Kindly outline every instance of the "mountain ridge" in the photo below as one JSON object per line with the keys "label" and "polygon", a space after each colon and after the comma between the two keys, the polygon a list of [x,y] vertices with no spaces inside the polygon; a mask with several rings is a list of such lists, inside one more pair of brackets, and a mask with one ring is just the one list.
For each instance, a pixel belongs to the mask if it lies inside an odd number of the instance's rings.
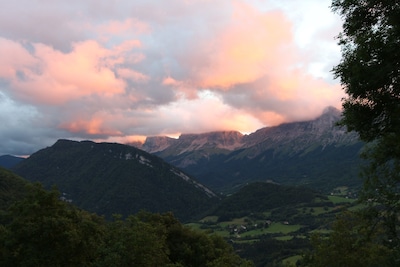
{"label": "mountain ridge", "polygon": [[[226,191],[230,188],[239,186],[248,182],[269,180],[279,183],[285,183],[297,185],[307,184],[320,189],[327,183],[331,187],[345,185],[355,185],[360,184],[357,175],[360,162],[359,155],[363,145],[355,132],[348,132],[344,127],[336,126],[341,117],[341,111],[333,107],[327,107],[320,116],[312,120],[287,123],[259,129],[253,133],[244,135],[236,131],[225,131],[196,134],[183,134],[177,139],[161,137],[150,137],[151,146],[145,141],[141,148],[145,150],[151,147],[148,151],[162,158],[196,177],[200,182],[216,190]],[[162,141],[157,145],[157,138]]]}
{"label": "mountain ridge", "polygon": [[90,141],[75,141],[60,139],[56,143],[33,154],[25,160],[12,168],[14,172],[32,182],[41,182],[46,188],[56,185],[66,199],[70,200],[79,207],[109,217],[114,213],[118,213],[124,216],[135,213],[141,210],[147,210],[153,212],[174,212],[181,220],[186,220],[206,210],[209,204],[219,199],[214,192],[194,179],[183,171],[169,164],[160,158],[139,149],[126,145],[114,143],[97,143]]}
{"label": "mountain ridge", "polygon": [[[318,139],[325,145],[339,142],[344,143],[354,143],[358,141],[358,136],[354,133],[349,133],[342,127],[337,127],[336,122],[340,119],[341,113],[339,110],[333,107],[327,107],[320,116],[313,120],[288,123],[283,123],[277,126],[265,127],[258,130],[252,133],[245,135],[237,131],[216,131],[197,134],[181,134],[178,139],[165,136],[157,136],[147,137],[144,143],[140,145],[135,144],[135,146],[150,153],[155,153],[164,156],[170,153],[178,155],[188,152],[205,149],[214,149],[222,151],[220,152],[232,151],[255,146],[267,141],[273,142],[282,142],[296,138],[306,130],[314,135],[312,142],[314,142]],[[301,142],[304,146],[309,144]]]}

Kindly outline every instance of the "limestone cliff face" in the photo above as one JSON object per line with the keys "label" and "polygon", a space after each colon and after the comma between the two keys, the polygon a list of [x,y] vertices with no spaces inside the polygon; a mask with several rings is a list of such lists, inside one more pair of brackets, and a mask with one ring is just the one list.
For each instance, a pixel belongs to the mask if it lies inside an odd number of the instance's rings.
{"label": "limestone cliff face", "polygon": [[164,136],[155,136],[153,137],[147,137],[145,143],[140,146],[136,146],[139,148],[144,150],[149,153],[153,153],[157,152],[162,151],[175,144],[177,140],[176,139]]}
{"label": "limestone cliff face", "polygon": [[337,126],[336,124],[339,120],[341,115],[340,111],[333,107],[329,107],[324,110],[323,114],[314,120],[289,123],[285,123],[278,126],[263,128],[243,138],[244,147],[247,149],[246,154],[248,155],[255,156],[259,153],[268,149],[274,149],[278,151],[283,150],[290,153],[295,153],[302,150],[312,149],[312,147],[332,145],[339,146],[352,144],[359,142],[358,135],[354,133],[349,133],[342,127]]}
{"label": "limestone cliff face", "polygon": [[219,132],[214,132],[198,134],[185,134],[181,135],[179,139],[179,143],[181,147],[180,153],[207,148],[216,148],[230,150],[234,150],[242,146],[242,139],[243,135],[239,132],[233,131],[223,131]]}
{"label": "limestone cliff face", "polygon": [[162,153],[165,155],[178,155],[189,152],[204,150],[226,151],[232,151],[243,146],[242,142],[243,136],[240,132],[234,131],[222,131],[218,132],[213,132],[197,134],[183,134],[177,139],[162,136],[154,137],[148,137],[143,145],[138,147],[150,153]]}

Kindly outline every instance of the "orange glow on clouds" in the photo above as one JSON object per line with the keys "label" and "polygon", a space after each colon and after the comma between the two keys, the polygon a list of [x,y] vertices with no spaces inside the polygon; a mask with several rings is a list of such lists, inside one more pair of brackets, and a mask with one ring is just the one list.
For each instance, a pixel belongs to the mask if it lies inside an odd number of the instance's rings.
{"label": "orange glow on clouds", "polygon": [[74,133],[83,133],[93,135],[106,135],[117,136],[121,135],[121,132],[111,129],[108,128],[104,126],[104,120],[100,118],[93,118],[90,120],[77,119],[73,121],[68,123],[64,123],[60,125],[60,128],[68,131]]}
{"label": "orange glow on clouds", "polygon": [[[99,95],[107,97],[124,93],[126,86],[126,80],[145,82],[149,80],[148,75],[126,68],[117,69],[117,73],[124,79],[117,78],[113,69],[127,60],[138,63],[141,59],[139,54],[135,54],[125,57],[125,53],[139,46],[140,42],[134,40],[122,43],[113,50],[106,49],[95,41],[86,41],[73,44],[71,52],[65,53],[43,44],[34,44],[34,53],[30,54],[17,43],[0,39],[0,54],[7,64],[0,67],[0,76],[11,81],[15,94],[21,98],[34,103],[44,103],[52,105],[59,105],[69,101],[92,95]],[[16,76],[16,72],[22,74],[22,78]]]}
{"label": "orange glow on clouds", "polygon": [[177,124],[168,129],[162,134],[169,136],[177,136],[177,133],[199,133],[220,130],[236,130],[242,132],[250,132],[260,128],[263,126],[260,121],[244,111],[233,108],[223,103],[221,99],[215,94],[209,91],[201,92],[199,99],[190,100],[184,99],[167,106],[161,107],[159,111],[163,115],[162,119],[170,122],[171,125]]}
{"label": "orange glow on clouds", "polygon": [[233,23],[229,25],[225,29],[221,30],[220,34],[203,45],[212,55],[209,64],[200,73],[200,79],[199,83],[204,87],[211,87],[228,88],[236,84],[252,82],[260,77],[265,73],[273,69],[275,64],[281,64],[282,57],[288,56],[289,51],[285,51],[287,46],[292,42],[291,24],[286,19],[282,13],[276,12],[261,13],[247,5],[239,2],[235,2],[234,12],[232,16]]}
{"label": "orange glow on clouds", "polygon": [[[110,2],[72,1],[67,8],[58,2],[51,5],[52,13],[27,0],[7,1],[6,11],[0,19],[0,108],[5,119],[17,117],[4,125],[20,134],[22,128],[13,126],[16,120],[33,129],[39,128],[35,137],[28,136],[27,140],[40,140],[43,133],[54,139],[71,137],[135,141],[149,135],[177,136],[182,133],[197,133],[221,130],[237,130],[247,134],[263,127],[281,123],[316,118],[328,104],[340,108],[340,101],[344,94],[338,83],[331,80],[329,70],[334,62],[331,48],[326,50],[327,44],[334,46],[337,28],[325,21],[322,28],[312,29],[315,10],[307,7],[317,3],[324,10],[320,1],[287,1],[283,4],[277,1],[260,1],[246,0],[224,1],[197,0],[189,1],[119,1],[117,6]],[[299,24],[309,39],[298,44]],[[0,126],[0,138],[14,140]],[[301,11],[291,12],[290,6],[301,7]]]}

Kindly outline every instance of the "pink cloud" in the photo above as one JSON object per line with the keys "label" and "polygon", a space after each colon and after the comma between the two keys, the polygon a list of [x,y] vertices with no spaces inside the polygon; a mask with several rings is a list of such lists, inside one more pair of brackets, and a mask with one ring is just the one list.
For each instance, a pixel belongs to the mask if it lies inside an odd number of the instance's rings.
{"label": "pink cloud", "polygon": [[92,135],[94,136],[99,135],[109,136],[109,135],[113,136],[117,136],[121,135],[121,133],[115,130],[104,127],[104,120],[101,118],[92,118],[94,119],[86,120],[78,119],[72,122],[67,122],[60,125],[59,128],[62,129],[66,130],[72,133],[82,133]]}
{"label": "pink cloud", "polygon": [[282,64],[282,54],[288,57],[293,56],[291,49],[292,38],[291,25],[282,13],[277,11],[264,13],[257,10],[246,4],[236,1],[234,5],[230,23],[223,28],[211,39],[200,41],[197,49],[192,51],[201,51],[190,56],[187,65],[196,66],[194,76],[200,86],[206,88],[221,88],[226,89],[237,84],[252,82],[268,72],[270,72],[274,69],[276,64]]}
{"label": "pink cloud", "polygon": [[197,88],[191,84],[193,83],[189,81],[180,81],[175,79],[170,76],[166,77],[162,80],[162,85],[166,86],[175,90],[178,99],[180,98],[184,98],[188,99],[193,100],[198,98],[198,88]]}
{"label": "pink cloud", "polygon": [[88,41],[74,44],[72,52],[65,54],[42,44],[35,44],[35,55],[41,61],[38,67],[41,71],[27,73],[28,79],[23,82],[17,82],[15,88],[26,97],[34,98],[38,102],[53,104],[61,104],[72,99],[76,99],[93,94],[111,95],[124,92],[124,82],[117,79],[110,67],[103,63],[102,59],[107,57],[108,51],[100,46],[94,41]]}
{"label": "pink cloud", "polygon": [[[298,69],[286,72],[281,75],[271,77],[267,75],[252,83],[243,85],[224,96],[226,102],[233,106],[239,107],[250,115],[260,120],[263,124],[268,126],[275,125],[285,122],[298,121],[312,119],[321,114],[322,110],[328,106],[334,106],[339,109],[341,108],[341,98],[345,95],[338,84],[328,84],[325,80],[316,78]],[[246,93],[241,93],[247,88],[249,91]]]}
{"label": "pink cloud", "polygon": [[163,134],[171,136],[176,136],[180,133],[197,133],[220,130],[235,130],[243,132],[250,132],[262,127],[262,123],[256,118],[243,110],[236,109],[224,103],[222,99],[210,91],[202,92],[199,98],[191,100],[185,99],[180,100],[167,106],[161,107],[158,112],[164,114],[156,122],[164,126]]}
{"label": "pink cloud", "polygon": [[0,77],[7,80],[11,79],[15,79],[16,77],[17,70],[25,70],[34,65],[37,64],[37,59],[30,54],[22,45],[22,44],[14,42],[10,40],[6,39],[0,37],[0,56],[1,60],[0,69]]}
{"label": "pink cloud", "polygon": [[111,37],[112,35],[116,36],[120,36],[131,35],[132,33],[141,34],[146,33],[150,33],[151,31],[151,26],[146,23],[137,19],[133,18],[128,18],[122,21],[116,20],[114,20],[108,21],[96,27],[97,33],[98,31],[100,35],[105,35]]}
{"label": "pink cloud", "polygon": [[126,80],[130,80],[141,83],[144,83],[150,80],[150,77],[144,74],[134,70],[127,68],[119,68],[117,71],[119,77],[120,77]]}
{"label": "pink cloud", "polygon": [[[125,42],[115,47],[115,50],[105,48],[95,41],[90,40],[73,44],[71,52],[65,53],[44,44],[37,43],[33,44],[32,53],[28,52],[20,43],[2,39],[0,41],[2,59],[5,64],[0,67],[0,76],[10,81],[13,89],[12,93],[19,98],[32,103],[40,103],[54,105],[62,104],[66,102],[95,94],[108,97],[125,92],[126,79],[132,79],[136,81],[145,81],[149,79],[145,74],[124,68],[118,69],[119,64],[123,64],[128,59],[130,63],[142,60],[141,54],[131,53],[132,49],[140,46],[140,42],[134,40]],[[115,72],[121,75],[123,79],[116,77]]]}
{"label": "pink cloud", "polygon": [[[177,136],[181,133],[223,130],[239,130],[243,132],[250,132],[262,127],[290,121],[314,118],[328,105],[340,106],[340,100],[343,95],[339,85],[329,78],[329,67],[337,58],[334,49],[327,50],[330,32],[336,29],[327,26],[318,32],[303,26],[312,25],[313,14],[307,14],[307,23],[298,27],[304,11],[296,13],[295,19],[284,9],[275,9],[276,6],[294,5],[308,11],[297,1],[286,1],[271,8],[270,4],[279,1],[223,0],[119,1],[117,6],[111,2],[87,1],[53,2],[45,7],[35,5],[32,1],[21,0],[23,4],[7,1],[7,9],[0,11],[0,77],[3,95],[9,98],[15,107],[22,106],[27,110],[34,110],[37,118],[32,125],[39,122],[57,137],[61,135],[81,137],[133,139],[137,136],[165,134]],[[299,28],[307,30],[308,40],[299,45],[297,32]]]}

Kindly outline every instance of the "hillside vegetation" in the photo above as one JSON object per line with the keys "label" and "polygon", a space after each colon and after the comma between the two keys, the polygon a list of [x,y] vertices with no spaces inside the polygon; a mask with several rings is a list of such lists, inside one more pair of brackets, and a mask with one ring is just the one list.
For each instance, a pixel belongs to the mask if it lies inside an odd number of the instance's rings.
{"label": "hillside vegetation", "polygon": [[348,209],[354,209],[358,210],[361,206],[354,199],[347,197],[350,193],[347,188],[337,188],[335,191],[337,195],[324,195],[309,188],[278,185],[274,184],[257,182],[246,186],[223,200],[201,220],[190,223],[191,227],[222,236],[231,243],[241,257],[252,260],[258,267],[273,266],[281,266],[285,263],[295,266],[301,262],[302,256],[311,246],[310,240],[313,235],[317,234],[322,237],[326,237],[332,229],[332,223],[341,212]]}
{"label": "hillside vegetation", "polygon": [[112,221],[107,221],[95,214],[86,212],[65,201],[60,200],[61,196],[57,190],[46,191],[38,184],[27,184],[23,189],[20,185],[22,179],[0,168],[0,177],[1,185],[7,182],[12,182],[6,190],[0,190],[0,199],[6,200],[2,203],[13,203],[0,207],[0,266],[8,267],[21,266],[72,266],[91,266],[95,267],[106,266],[166,266],[175,267],[187,266],[192,267],[253,266],[250,262],[242,259],[234,253],[233,249],[219,236],[206,234],[192,230],[182,225],[171,213],[162,214],[154,214],[142,212],[135,215],[131,215],[124,219],[115,215]]}
{"label": "hillside vegetation", "polygon": [[21,199],[25,194],[25,188],[27,181],[10,171],[0,167],[0,210],[4,210],[10,205],[17,200]]}
{"label": "hillside vegetation", "polygon": [[125,216],[144,210],[152,212],[173,212],[180,220],[186,220],[204,212],[211,204],[219,200],[214,193],[178,169],[166,163],[162,159],[130,146],[112,143],[96,143],[88,141],[79,142],[66,140],[59,140],[53,146],[40,150],[13,168],[16,173],[33,182],[41,182],[46,188],[50,188],[54,185],[62,192],[64,197],[76,205],[86,210],[110,217],[115,213]]}

